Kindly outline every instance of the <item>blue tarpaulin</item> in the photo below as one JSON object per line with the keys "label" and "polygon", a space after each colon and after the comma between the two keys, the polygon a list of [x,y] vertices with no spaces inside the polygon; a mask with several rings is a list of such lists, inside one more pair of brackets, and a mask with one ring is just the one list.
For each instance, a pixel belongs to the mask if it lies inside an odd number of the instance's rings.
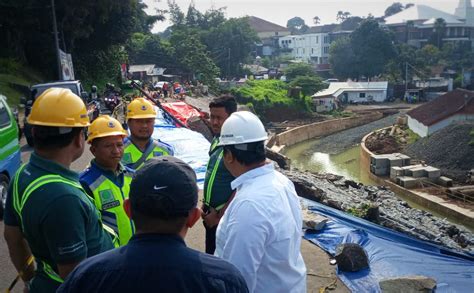
{"label": "blue tarpaulin", "polygon": [[304,237],[319,246],[330,254],[334,256],[336,245],[343,243],[356,243],[364,247],[369,257],[370,268],[354,273],[338,271],[337,273],[341,280],[352,292],[381,292],[378,282],[384,279],[396,277],[419,275],[430,277],[436,280],[437,284],[436,292],[474,292],[474,257],[470,254],[452,251],[428,242],[422,241],[353,216],[312,201],[307,201],[309,209],[330,219],[323,230],[319,232],[306,232]]}
{"label": "blue tarpaulin", "polygon": [[155,121],[155,127],[153,135],[153,138],[158,139],[173,146],[175,150],[175,156],[187,163],[193,168],[197,176],[198,185],[201,190],[203,187],[207,164],[209,159],[208,153],[210,144],[204,136],[199,133],[186,128],[176,127],[171,119],[163,115],[161,110],[156,107],[158,115]]}

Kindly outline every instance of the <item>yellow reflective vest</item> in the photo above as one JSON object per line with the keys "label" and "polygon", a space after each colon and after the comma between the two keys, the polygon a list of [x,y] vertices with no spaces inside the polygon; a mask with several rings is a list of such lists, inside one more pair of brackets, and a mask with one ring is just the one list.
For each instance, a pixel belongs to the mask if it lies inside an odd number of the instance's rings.
{"label": "yellow reflective vest", "polygon": [[132,142],[130,138],[126,138],[124,142],[125,145],[124,150],[124,154],[122,159],[122,163],[129,168],[133,170],[137,170],[142,167],[145,162],[149,159],[154,157],[163,156],[174,156],[174,150],[172,146],[163,142],[158,140],[150,139],[150,142],[147,147],[143,152]]}
{"label": "yellow reflective vest", "polygon": [[134,171],[120,165],[120,172],[117,177],[112,171],[105,170],[100,167],[92,160],[91,166],[84,171],[80,177],[80,182],[85,188],[88,194],[92,197],[97,208],[101,213],[102,220],[107,226],[112,228],[117,233],[118,237],[119,246],[126,245],[135,232],[135,228],[132,220],[127,215],[123,207],[124,200],[128,198],[133,174]]}

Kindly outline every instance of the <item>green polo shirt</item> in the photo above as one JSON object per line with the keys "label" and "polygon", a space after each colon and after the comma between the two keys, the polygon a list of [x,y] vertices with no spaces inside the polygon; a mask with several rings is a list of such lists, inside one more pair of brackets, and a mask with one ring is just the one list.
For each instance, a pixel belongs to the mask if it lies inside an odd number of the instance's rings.
{"label": "green polo shirt", "polygon": [[235,179],[225,167],[223,159],[223,147],[218,146],[218,137],[215,137],[212,142],[209,153],[210,158],[207,167],[204,185],[204,203],[209,207],[219,210],[225,205],[232,194],[231,182]]}
{"label": "green polo shirt", "polygon": [[[4,221],[6,225],[15,226],[23,226],[23,234],[29,245],[33,254],[37,260],[37,271],[31,287],[31,292],[55,292],[60,284],[47,276],[40,261],[46,262],[57,273],[57,264],[65,264],[77,262],[89,257],[113,248],[111,238],[103,229],[99,219],[99,214],[93,203],[81,189],[59,182],[53,182],[42,186],[31,193],[22,210],[23,223],[13,207],[13,184],[10,185],[7,201]],[[79,183],[78,174],[53,161],[43,158],[33,153],[29,162],[20,175],[18,181],[18,189],[20,200],[27,186],[36,179],[42,176],[52,174],[61,176],[66,179]]]}

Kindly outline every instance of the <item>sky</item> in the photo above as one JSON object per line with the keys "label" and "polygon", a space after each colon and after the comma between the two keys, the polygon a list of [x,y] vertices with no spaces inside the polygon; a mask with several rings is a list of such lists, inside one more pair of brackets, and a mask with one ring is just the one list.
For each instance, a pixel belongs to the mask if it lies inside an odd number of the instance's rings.
{"label": "sky", "polygon": [[[368,16],[370,12],[375,17],[384,15],[384,10],[394,2],[400,2],[403,4],[411,3],[425,5],[453,14],[460,0],[412,0],[410,1],[390,0],[283,0],[181,0],[176,0],[176,2],[185,14],[191,1],[199,11],[204,12],[213,7],[215,8],[226,7],[226,17],[232,17],[255,16],[286,27],[287,21],[293,17],[298,16],[304,19],[307,25],[313,26],[313,17],[318,16],[321,20],[321,24],[328,24],[336,22],[336,13],[341,10],[350,12],[354,16]],[[168,9],[167,0],[143,0],[148,5],[147,14],[154,14],[155,8],[164,9]],[[168,20],[163,22],[158,22],[153,29],[154,33],[165,30],[170,24]]]}

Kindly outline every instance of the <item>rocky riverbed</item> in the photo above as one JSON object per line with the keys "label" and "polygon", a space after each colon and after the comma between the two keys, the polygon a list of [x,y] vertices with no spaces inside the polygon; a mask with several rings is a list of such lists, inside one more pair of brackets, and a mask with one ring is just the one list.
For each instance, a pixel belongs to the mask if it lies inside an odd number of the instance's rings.
{"label": "rocky riverbed", "polygon": [[309,149],[304,152],[311,156],[314,152],[318,152],[332,154],[337,154],[342,152],[347,149],[360,143],[363,137],[367,134],[375,130],[390,126],[396,123],[397,118],[400,114],[394,114],[396,115],[391,115],[364,125],[356,127],[341,131],[331,135],[318,139]]}
{"label": "rocky riverbed", "polygon": [[428,212],[412,208],[405,202],[399,199],[393,192],[382,186],[367,186],[348,180],[341,176],[329,174],[321,174],[306,172],[301,172],[297,170],[280,170],[294,183],[298,195],[346,212],[400,232],[447,247],[457,250],[474,253],[474,234],[462,226],[453,224],[446,220],[435,216]]}

